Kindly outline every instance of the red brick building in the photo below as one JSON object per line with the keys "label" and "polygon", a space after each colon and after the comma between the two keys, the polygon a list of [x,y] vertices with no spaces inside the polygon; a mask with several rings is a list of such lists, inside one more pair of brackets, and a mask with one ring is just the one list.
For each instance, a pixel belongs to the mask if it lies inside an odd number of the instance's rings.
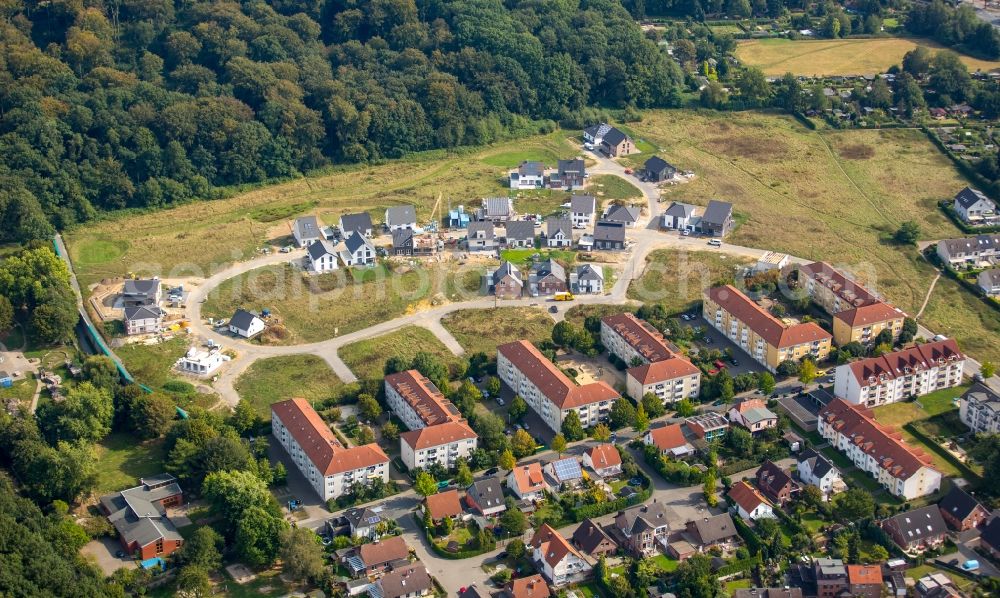
{"label": "red brick building", "polygon": [[140,479],[142,485],[100,497],[100,507],[117,531],[124,550],[142,560],[169,555],[182,546],[184,540],[166,514],[166,508],[180,505],[183,501],[183,492],[172,475],[164,474],[159,476]]}

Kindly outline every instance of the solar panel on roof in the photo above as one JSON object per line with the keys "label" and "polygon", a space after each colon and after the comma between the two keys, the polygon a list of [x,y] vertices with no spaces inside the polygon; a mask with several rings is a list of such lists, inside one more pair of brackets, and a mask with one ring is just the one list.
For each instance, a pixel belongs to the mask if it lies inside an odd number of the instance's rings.
{"label": "solar panel on roof", "polygon": [[373,516],[368,518],[368,520],[367,520],[369,524],[375,524],[380,522],[381,521],[380,517],[376,516]]}
{"label": "solar panel on roof", "polygon": [[564,459],[553,463],[554,470],[557,478],[563,480],[578,478],[582,477],[582,472],[578,462],[574,459]]}

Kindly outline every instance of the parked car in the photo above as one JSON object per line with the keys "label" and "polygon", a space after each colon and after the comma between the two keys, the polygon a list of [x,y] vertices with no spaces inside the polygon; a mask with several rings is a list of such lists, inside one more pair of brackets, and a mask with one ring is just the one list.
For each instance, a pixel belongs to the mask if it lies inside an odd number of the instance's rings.
{"label": "parked car", "polygon": [[681,236],[690,236],[690,231],[686,229],[681,231]]}
{"label": "parked car", "polygon": [[739,366],[739,362],[735,357],[730,359],[730,364],[733,366]]}
{"label": "parked car", "polygon": [[496,403],[501,406],[505,406],[505,402],[502,398],[498,397],[496,399]]}
{"label": "parked car", "polygon": [[498,560],[502,560],[507,558],[508,557],[508,553],[506,551],[502,551],[496,555],[496,559]]}
{"label": "parked car", "polygon": [[487,476],[491,476],[495,475],[499,472],[499,468],[495,467],[485,470],[484,475]]}

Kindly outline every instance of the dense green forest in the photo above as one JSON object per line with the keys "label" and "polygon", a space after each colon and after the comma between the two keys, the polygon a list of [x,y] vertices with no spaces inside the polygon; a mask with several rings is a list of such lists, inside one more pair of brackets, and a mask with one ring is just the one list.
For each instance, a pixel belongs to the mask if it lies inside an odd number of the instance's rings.
{"label": "dense green forest", "polygon": [[413,151],[483,143],[552,127],[555,120],[579,125],[591,105],[648,107],[674,104],[683,75],[676,63],[646,37],[616,0],[509,0],[286,0],[228,1],[135,0],[10,0],[0,3],[0,241],[36,239],[109,210],[163,205],[215,196],[218,187],[293,175],[330,164],[398,157]]}

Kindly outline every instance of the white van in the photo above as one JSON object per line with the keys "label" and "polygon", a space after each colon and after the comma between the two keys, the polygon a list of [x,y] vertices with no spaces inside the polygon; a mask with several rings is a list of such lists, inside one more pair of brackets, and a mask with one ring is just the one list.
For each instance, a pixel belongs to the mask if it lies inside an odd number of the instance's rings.
{"label": "white van", "polygon": [[708,241],[708,245],[714,247],[721,247],[722,245],[722,241],[718,239],[712,239]]}

